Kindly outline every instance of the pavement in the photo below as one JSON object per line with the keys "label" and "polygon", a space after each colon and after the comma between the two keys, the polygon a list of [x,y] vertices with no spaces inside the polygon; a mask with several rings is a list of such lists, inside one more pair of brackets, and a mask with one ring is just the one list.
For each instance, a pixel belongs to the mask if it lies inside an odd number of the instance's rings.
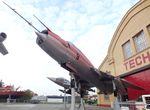
{"label": "pavement", "polygon": [[[67,108],[65,109],[64,105],[62,104],[18,104],[14,103],[16,104],[11,104],[1,103],[0,106],[0,110],[65,110],[69,110],[70,106],[71,105],[67,105]],[[96,106],[87,105],[85,106],[86,110],[111,110],[113,109],[107,108],[103,108]]]}

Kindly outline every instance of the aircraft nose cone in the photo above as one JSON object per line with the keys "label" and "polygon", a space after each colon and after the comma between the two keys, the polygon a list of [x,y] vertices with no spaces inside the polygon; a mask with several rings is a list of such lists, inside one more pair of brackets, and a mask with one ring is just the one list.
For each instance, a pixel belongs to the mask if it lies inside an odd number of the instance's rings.
{"label": "aircraft nose cone", "polygon": [[37,36],[40,36],[40,33],[39,32],[35,32]]}
{"label": "aircraft nose cone", "polygon": [[45,38],[46,40],[47,35],[39,32],[35,32],[38,37],[44,40]]}
{"label": "aircraft nose cone", "polygon": [[44,34],[39,32],[35,32],[37,36],[37,40],[36,41],[38,45],[41,45],[46,39],[47,35]]}

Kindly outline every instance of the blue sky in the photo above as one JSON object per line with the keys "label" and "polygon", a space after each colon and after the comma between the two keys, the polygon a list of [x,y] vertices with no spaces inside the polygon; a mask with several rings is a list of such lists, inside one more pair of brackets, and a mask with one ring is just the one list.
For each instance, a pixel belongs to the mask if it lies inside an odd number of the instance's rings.
{"label": "blue sky", "polygon": [[[137,0],[13,0],[15,1],[3,0],[17,10],[21,14],[35,25],[40,31],[46,29],[33,17],[33,13],[44,22],[52,31],[56,33],[64,39],[73,42],[90,60],[96,68],[98,67],[106,55],[108,47],[114,32],[125,13],[136,3],[139,1]],[[0,1],[0,31],[6,32],[8,36],[4,42],[9,52],[9,54],[5,56],[0,55],[0,78],[7,84],[14,84],[17,88],[19,85],[21,90],[30,89],[36,92],[41,95],[48,95],[56,94],[60,95],[61,93],[57,90],[61,88],[52,82],[45,78],[48,77],[65,77],[69,80],[69,75],[67,71],[63,69],[51,58],[42,50],[38,46],[35,42],[36,36],[33,29],[11,10],[7,7]]]}

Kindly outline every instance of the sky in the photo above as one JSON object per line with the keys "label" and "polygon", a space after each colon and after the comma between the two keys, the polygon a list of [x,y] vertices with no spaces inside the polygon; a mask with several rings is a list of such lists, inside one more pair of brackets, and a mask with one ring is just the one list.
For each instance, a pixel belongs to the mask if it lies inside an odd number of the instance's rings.
{"label": "sky", "polygon": [[[41,31],[46,28],[38,22],[33,15],[35,15],[47,25],[51,30],[62,38],[73,43],[86,55],[97,69],[107,54],[108,47],[115,31],[121,20],[127,11],[135,4],[140,0],[10,0],[3,0],[15,9],[28,20],[38,29]],[[70,79],[69,72],[60,67],[60,65],[44,52],[36,43],[36,37],[35,30],[31,27],[17,15],[5,5],[0,0],[0,32],[4,32],[7,34],[7,38],[4,42],[4,44],[10,53],[4,56],[0,53],[0,79],[7,85],[14,85],[15,88],[20,87],[19,91],[29,89],[40,95],[60,95],[63,94],[57,90],[63,88],[48,80],[47,77],[63,77],[69,80]]]}

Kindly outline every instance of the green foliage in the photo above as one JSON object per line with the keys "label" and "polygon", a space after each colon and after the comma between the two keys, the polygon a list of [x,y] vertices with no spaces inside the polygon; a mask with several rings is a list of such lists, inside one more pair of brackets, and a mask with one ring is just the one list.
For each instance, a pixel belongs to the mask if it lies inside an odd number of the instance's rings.
{"label": "green foliage", "polygon": [[31,90],[27,89],[26,91],[25,89],[25,92],[23,96],[22,95],[21,100],[25,100],[23,101],[27,100],[26,101],[31,99],[32,98],[34,94]]}

